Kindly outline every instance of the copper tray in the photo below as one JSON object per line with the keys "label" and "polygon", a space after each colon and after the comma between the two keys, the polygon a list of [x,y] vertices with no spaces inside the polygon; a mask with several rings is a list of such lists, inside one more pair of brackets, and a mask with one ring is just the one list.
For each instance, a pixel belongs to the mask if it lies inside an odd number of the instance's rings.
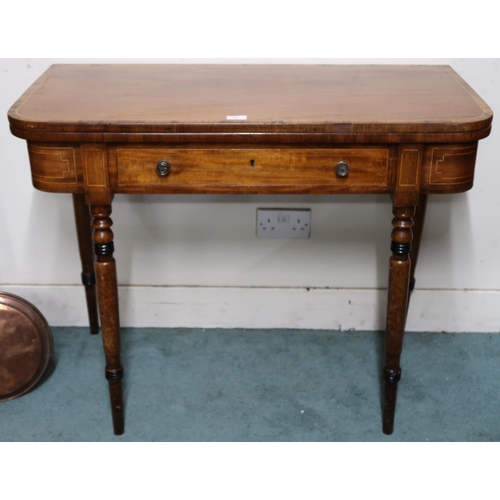
{"label": "copper tray", "polygon": [[0,401],[7,401],[18,397],[24,394],[34,387],[43,375],[49,363],[53,350],[53,343],[51,331],[44,317],[35,307],[25,300],[17,296],[0,291]]}

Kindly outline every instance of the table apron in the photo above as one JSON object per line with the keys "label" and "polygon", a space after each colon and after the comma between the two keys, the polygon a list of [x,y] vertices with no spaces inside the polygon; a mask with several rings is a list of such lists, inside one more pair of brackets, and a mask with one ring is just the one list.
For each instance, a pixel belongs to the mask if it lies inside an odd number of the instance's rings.
{"label": "table apron", "polygon": [[[400,167],[407,158],[401,151],[402,146],[396,144],[376,145],[372,144],[360,145],[318,146],[296,145],[289,147],[246,147],[193,145],[97,144],[35,143],[29,142],[28,149],[34,187],[43,191],[74,193],[145,193],[158,194],[181,193],[252,193],[273,194],[286,193],[335,194],[392,193],[405,184],[404,173]],[[459,143],[408,145],[406,151],[419,151],[416,193],[453,193],[465,191],[472,188],[478,141],[470,143]],[[349,174],[342,178],[335,170],[340,161],[349,165]],[[168,175],[160,176],[156,167],[161,160],[169,163]]]}

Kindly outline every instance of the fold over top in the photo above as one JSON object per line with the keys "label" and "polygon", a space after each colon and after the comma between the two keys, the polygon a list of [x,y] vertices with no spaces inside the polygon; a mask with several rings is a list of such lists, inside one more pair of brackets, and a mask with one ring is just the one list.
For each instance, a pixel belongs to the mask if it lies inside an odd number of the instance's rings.
{"label": "fold over top", "polygon": [[491,124],[493,113],[486,104],[450,66],[356,65],[131,65],[54,65],[36,81],[10,109],[8,115],[13,131],[18,137],[29,138],[28,132],[35,133],[38,139],[52,140],[50,135],[60,133],[88,133],[111,134],[255,133],[363,134],[469,133],[484,132]]}

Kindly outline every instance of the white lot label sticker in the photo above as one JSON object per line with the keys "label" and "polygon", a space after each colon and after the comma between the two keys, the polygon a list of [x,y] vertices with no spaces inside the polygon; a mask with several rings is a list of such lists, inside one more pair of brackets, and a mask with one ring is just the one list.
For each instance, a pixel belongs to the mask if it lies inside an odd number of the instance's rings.
{"label": "white lot label sticker", "polygon": [[229,120],[247,120],[247,115],[234,115],[230,116],[227,116],[226,119]]}

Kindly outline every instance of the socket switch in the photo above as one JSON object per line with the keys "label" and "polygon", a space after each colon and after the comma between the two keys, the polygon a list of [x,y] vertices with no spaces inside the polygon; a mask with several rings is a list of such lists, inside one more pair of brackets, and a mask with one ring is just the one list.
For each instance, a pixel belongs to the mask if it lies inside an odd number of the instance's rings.
{"label": "socket switch", "polygon": [[257,238],[284,238],[288,239],[295,238],[309,238],[311,225],[311,209],[257,209]]}

